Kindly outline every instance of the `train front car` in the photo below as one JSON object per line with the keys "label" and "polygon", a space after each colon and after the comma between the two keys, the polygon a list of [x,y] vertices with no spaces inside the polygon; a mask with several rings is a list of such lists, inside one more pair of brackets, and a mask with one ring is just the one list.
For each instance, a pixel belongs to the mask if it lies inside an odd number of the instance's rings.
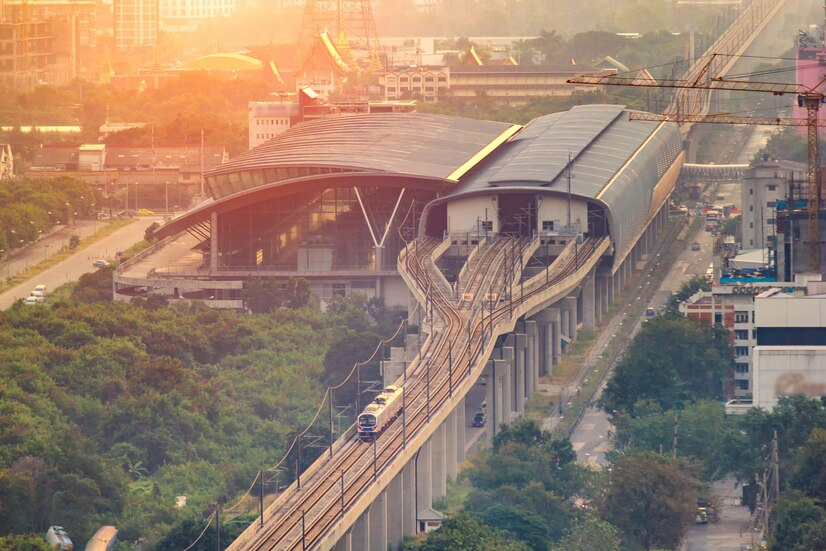
{"label": "train front car", "polygon": [[372,440],[378,437],[381,432],[400,414],[402,403],[402,391],[401,387],[393,386],[388,386],[380,393],[375,397],[374,401],[369,404],[359,416],[357,426],[359,438],[363,440]]}
{"label": "train front car", "polygon": [[372,403],[366,407],[362,414],[359,415],[357,424],[358,436],[362,439],[372,439],[377,436],[381,429],[378,423],[379,416],[377,415],[381,410],[381,406]]}

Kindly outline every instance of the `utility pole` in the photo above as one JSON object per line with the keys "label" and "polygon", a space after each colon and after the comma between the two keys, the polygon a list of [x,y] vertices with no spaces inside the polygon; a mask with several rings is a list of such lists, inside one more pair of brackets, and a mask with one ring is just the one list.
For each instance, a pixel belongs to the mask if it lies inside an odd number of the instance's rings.
{"label": "utility pole", "polygon": [[678,414],[679,413],[675,412],[674,429],[673,433],[672,452],[672,458],[676,459],[677,453],[678,429]]}

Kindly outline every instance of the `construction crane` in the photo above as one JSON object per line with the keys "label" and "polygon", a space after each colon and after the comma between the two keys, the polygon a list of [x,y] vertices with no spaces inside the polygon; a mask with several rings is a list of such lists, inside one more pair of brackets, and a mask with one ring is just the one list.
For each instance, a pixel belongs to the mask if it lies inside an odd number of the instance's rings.
{"label": "construction crane", "polygon": [[629,118],[633,120],[665,121],[689,123],[709,123],[747,125],[770,125],[807,127],[808,160],[807,166],[809,271],[820,273],[819,212],[822,194],[819,166],[818,135],[818,126],[826,126],[826,122],[818,122],[818,112],[826,97],[819,89],[826,81],[826,77],[812,87],[797,84],[730,79],[720,76],[710,76],[710,69],[718,55],[713,53],[706,63],[695,72],[692,79],[664,79],[657,81],[617,75],[601,76],[582,75],[568,80],[570,84],[581,84],[698,90],[715,91],[734,91],[767,93],[777,96],[792,94],[797,96],[798,105],[806,109],[807,115],[806,119],[771,117],[741,116],[728,113],[706,114],[674,113],[632,113]]}

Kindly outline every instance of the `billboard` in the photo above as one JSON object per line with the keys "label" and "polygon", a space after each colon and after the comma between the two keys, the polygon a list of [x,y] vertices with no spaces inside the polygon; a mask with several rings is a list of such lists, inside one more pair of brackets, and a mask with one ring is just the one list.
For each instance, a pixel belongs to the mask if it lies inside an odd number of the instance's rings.
{"label": "billboard", "polygon": [[754,402],[756,406],[771,410],[781,396],[803,395],[813,398],[826,397],[826,346],[786,346],[782,347],[766,346],[756,346],[753,350],[754,354],[753,361]]}

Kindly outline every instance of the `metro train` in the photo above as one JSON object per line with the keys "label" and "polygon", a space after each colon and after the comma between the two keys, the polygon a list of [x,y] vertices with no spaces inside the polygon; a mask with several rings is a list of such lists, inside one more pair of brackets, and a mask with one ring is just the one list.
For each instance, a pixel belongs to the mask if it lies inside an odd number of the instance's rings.
{"label": "metro train", "polygon": [[362,413],[358,416],[357,427],[359,437],[364,440],[374,439],[399,416],[402,410],[402,387],[396,386],[388,386],[380,392],[370,404],[366,406]]}

